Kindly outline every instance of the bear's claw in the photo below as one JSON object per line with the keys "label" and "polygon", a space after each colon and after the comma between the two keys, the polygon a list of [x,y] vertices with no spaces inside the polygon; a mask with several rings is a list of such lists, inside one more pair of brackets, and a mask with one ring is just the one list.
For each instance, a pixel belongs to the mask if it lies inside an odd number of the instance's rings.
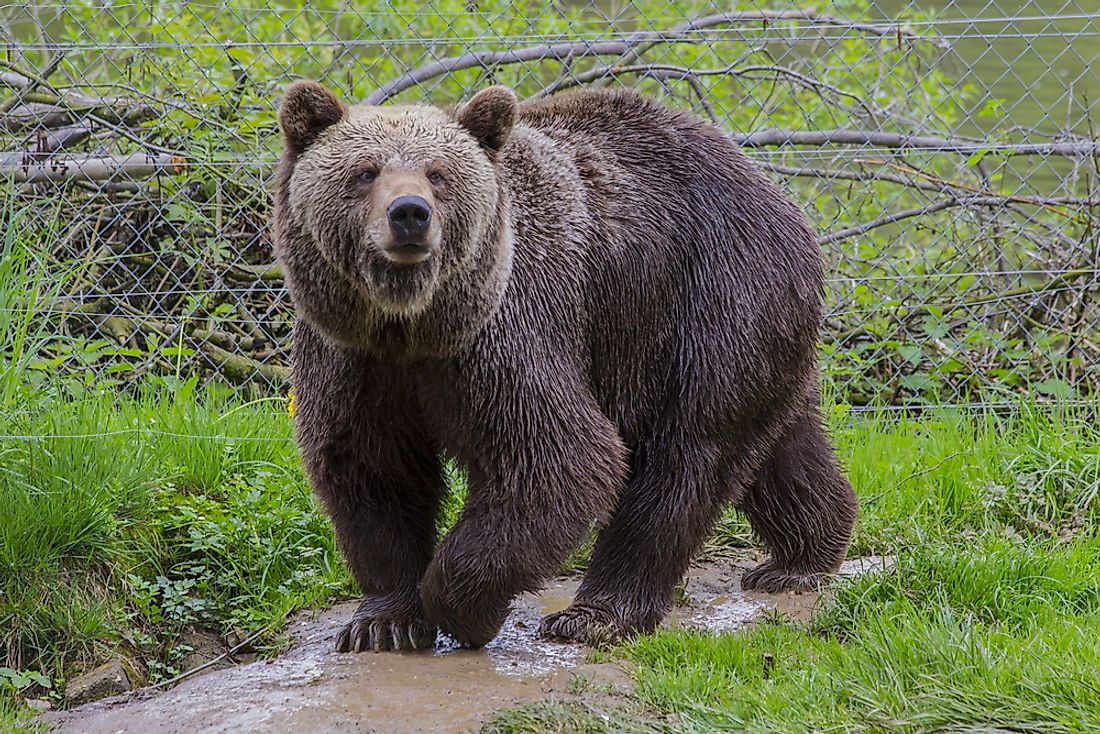
{"label": "bear's claw", "polygon": [[351,652],[425,649],[432,647],[437,637],[437,629],[423,620],[418,604],[390,597],[366,596],[362,601],[349,622],[337,635],[335,647],[336,652]]}
{"label": "bear's claw", "polygon": [[819,589],[829,578],[831,574],[823,572],[804,572],[778,566],[771,561],[767,561],[745,572],[741,579],[741,589],[746,590],[753,590],[768,593],[793,592],[797,593],[815,591]]}
{"label": "bear's claw", "polygon": [[580,642],[596,647],[603,647],[619,641],[626,636],[614,613],[605,608],[576,603],[566,609],[542,618],[539,629],[539,635],[544,638]]}
{"label": "bear's claw", "polygon": [[394,650],[412,650],[432,648],[437,636],[436,630],[420,620],[405,621],[391,620],[353,620],[338,633],[335,648],[337,652],[361,652],[371,650],[375,652]]}

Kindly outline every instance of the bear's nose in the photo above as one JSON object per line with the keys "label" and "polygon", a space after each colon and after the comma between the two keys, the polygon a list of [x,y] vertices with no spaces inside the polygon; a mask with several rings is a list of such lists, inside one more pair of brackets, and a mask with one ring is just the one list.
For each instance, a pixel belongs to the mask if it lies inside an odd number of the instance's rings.
{"label": "bear's nose", "polygon": [[407,195],[394,199],[388,207],[387,212],[392,230],[396,238],[403,241],[413,241],[422,239],[428,230],[432,215],[432,209],[426,200],[419,196]]}

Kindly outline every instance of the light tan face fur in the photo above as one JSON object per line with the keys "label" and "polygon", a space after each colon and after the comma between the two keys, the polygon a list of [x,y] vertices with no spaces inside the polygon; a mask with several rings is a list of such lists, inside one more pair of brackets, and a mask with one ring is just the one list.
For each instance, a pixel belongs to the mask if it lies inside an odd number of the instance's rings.
{"label": "light tan face fur", "polygon": [[[415,165],[405,165],[399,162],[394,165],[388,165],[376,174],[374,181],[370,184],[368,225],[372,232],[377,232],[375,240],[384,257],[397,264],[412,265],[420,263],[438,253],[441,237],[439,221],[435,214],[436,206],[433,179],[442,182],[442,173],[429,166],[425,169]],[[394,228],[389,212],[396,203],[406,199],[421,200],[426,203],[430,212],[427,231],[420,235],[409,237]],[[416,251],[408,254],[404,248],[417,247]]]}
{"label": "light tan face fur", "polygon": [[[350,107],[340,121],[323,131],[296,163],[289,182],[291,207],[319,253],[364,290],[365,294],[387,313],[412,315],[426,308],[440,282],[469,258],[484,237],[497,204],[497,181],[492,163],[470,133],[443,111],[429,107]],[[395,224],[393,206],[407,200],[422,202],[431,212],[426,229],[411,236]]]}

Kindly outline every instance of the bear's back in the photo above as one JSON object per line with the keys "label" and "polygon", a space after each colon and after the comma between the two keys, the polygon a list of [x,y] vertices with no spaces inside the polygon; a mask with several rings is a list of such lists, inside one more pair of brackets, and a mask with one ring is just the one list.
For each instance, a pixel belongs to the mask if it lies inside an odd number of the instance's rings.
{"label": "bear's back", "polygon": [[[570,190],[579,185],[602,244],[636,247],[644,242],[667,244],[653,256],[687,257],[719,267],[725,262],[746,261],[769,270],[774,266],[813,280],[821,266],[819,249],[802,213],[720,129],[689,114],[671,109],[628,90],[581,90],[522,105],[516,130],[526,129],[550,141],[559,156],[569,157],[575,170],[563,173],[559,162],[547,173],[555,185]],[[689,253],[680,250],[688,240],[693,251]],[[524,145],[522,133],[515,144]]]}
{"label": "bear's back", "polygon": [[[516,128],[502,158],[513,197],[517,263],[512,285],[558,312],[582,314],[593,384],[603,407],[627,436],[646,416],[624,414],[625,395],[664,394],[678,382],[668,370],[691,359],[697,384],[726,385],[732,374],[750,375],[778,387],[786,384],[781,374],[813,359],[819,317],[823,274],[819,247],[800,210],[717,127],[627,91],[584,90],[522,105]],[[656,407],[647,403],[634,406],[644,414]]]}

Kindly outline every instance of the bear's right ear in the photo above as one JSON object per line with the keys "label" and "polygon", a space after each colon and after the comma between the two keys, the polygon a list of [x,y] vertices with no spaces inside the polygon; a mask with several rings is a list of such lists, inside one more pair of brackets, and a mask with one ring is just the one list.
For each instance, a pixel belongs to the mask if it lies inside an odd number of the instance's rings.
{"label": "bear's right ear", "polygon": [[506,87],[497,85],[487,88],[477,93],[457,111],[456,119],[478,142],[490,157],[494,157],[506,142],[518,115],[518,101],[514,92]]}
{"label": "bear's right ear", "polygon": [[283,98],[279,113],[279,122],[283,133],[285,145],[295,154],[300,154],[315,140],[320,133],[343,118],[346,112],[346,107],[335,95],[323,86],[313,81],[297,81],[288,88]]}

